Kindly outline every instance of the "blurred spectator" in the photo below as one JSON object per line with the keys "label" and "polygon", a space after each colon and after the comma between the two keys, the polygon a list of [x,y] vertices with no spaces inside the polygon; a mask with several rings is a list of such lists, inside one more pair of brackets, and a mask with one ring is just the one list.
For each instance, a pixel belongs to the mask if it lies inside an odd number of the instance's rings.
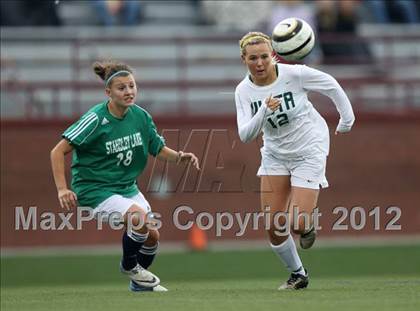
{"label": "blurred spectator", "polygon": [[310,3],[300,0],[279,0],[274,2],[275,3],[271,11],[271,15],[269,25],[269,29],[272,30],[280,21],[290,17],[295,17],[300,18],[304,20],[315,29],[316,27],[316,17],[312,3]]}
{"label": "blurred spectator", "polygon": [[318,31],[321,37],[321,47],[324,54],[324,60],[327,62],[368,62],[370,59],[370,54],[367,45],[357,37],[357,29],[358,19],[357,10],[360,4],[360,1],[350,0],[343,1],[317,0],[317,15]]}
{"label": "blurred spectator", "polygon": [[99,19],[100,24],[106,26],[113,26],[117,25],[130,26],[136,25],[140,23],[140,10],[141,8],[140,1],[132,0],[97,0],[91,2]]}
{"label": "blurred spectator", "polygon": [[192,6],[194,14],[194,20],[195,24],[200,25],[205,25],[209,22],[208,21],[204,14],[202,6],[202,1],[200,0],[190,0],[190,2]]}
{"label": "blurred spectator", "polygon": [[58,26],[62,24],[57,14],[55,0],[22,0],[18,1],[14,0],[2,0],[0,3],[0,9],[1,13],[0,18],[0,22],[2,26]]}
{"label": "blurred spectator", "polygon": [[[316,14],[314,8],[312,4],[301,0],[279,0],[274,2],[275,3],[271,11],[271,16],[268,25],[267,34],[270,36],[274,28],[279,22],[287,18],[294,17],[304,20],[311,26],[315,33],[315,37],[317,38],[316,32],[317,28]],[[322,52],[320,48],[318,40],[316,39],[314,48],[310,54],[304,59],[305,63],[312,64],[312,65],[322,63]]]}
{"label": "blurred spectator", "polygon": [[420,6],[419,1],[411,0],[365,0],[365,3],[373,17],[374,21],[378,23],[393,23],[397,22],[406,23],[419,23],[419,12]]}
{"label": "blurred spectator", "polygon": [[237,30],[242,32],[255,31],[263,31],[266,26],[267,18],[269,16],[272,5],[271,1],[206,1],[201,2],[202,11],[208,23],[214,24],[223,30]]}

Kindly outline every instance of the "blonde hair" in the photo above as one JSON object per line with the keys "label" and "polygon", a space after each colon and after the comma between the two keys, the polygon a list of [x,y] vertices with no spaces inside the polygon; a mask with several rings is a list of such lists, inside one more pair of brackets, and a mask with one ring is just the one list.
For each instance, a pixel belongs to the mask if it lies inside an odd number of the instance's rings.
{"label": "blonde hair", "polygon": [[240,39],[239,44],[241,52],[241,55],[245,55],[245,50],[246,46],[251,45],[262,43],[266,43],[268,44],[270,48],[272,48],[271,43],[271,38],[267,35],[261,32],[249,32],[246,34]]}

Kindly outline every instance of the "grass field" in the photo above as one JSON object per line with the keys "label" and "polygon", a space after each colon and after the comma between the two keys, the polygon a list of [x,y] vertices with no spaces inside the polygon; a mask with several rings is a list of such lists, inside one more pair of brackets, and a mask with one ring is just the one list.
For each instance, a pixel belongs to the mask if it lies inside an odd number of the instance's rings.
{"label": "grass field", "polygon": [[161,277],[162,283],[171,290],[166,293],[132,293],[128,291],[128,280],[118,272],[119,255],[96,256],[92,255],[59,257],[6,257],[1,259],[1,310],[88,310],[92,311],[121,310],[272,310],[420,310],[420,245],[410,246],[347,248],[316,248],[309,251],[301,252],[303,261],[310,272],[311,282],[309,288],[301,291],[280,292],[275,289],[289,276],[270,250],[235,251],[192,253],[165,253],[158,256],[152,270]]}

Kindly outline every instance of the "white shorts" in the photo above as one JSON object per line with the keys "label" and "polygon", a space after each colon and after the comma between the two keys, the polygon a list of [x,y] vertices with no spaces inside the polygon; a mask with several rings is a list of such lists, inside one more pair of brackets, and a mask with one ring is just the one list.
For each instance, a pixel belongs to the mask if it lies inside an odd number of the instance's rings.
{"label": "white shorts", "polygon": [[309,157],[305,157],[289,160],[280,160],[271,155],[264,156],[262,160],[261,165],[256,176],[274,175],[291,176],[291,185],[293,186],[313,189],[328,188],[328,182],[325,176],[326,164],[327,156],[319,154]]}
{"label": "white shorts", "polygon": [[116,217],[118,215],[124,216],[129,208],[133,205],[137,205],[146,213],[151,212],[151,208],[149,202],[145,198],[141,192],[131,197],[126,198],[121,195],[113,195],[102,202],[94,209],[94,217],[100,217],[104,220],[113,215],[112,217]]}

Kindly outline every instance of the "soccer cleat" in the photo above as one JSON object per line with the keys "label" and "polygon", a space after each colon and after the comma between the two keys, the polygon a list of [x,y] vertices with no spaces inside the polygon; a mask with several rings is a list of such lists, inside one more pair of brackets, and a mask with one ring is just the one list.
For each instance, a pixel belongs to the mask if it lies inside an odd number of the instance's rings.
{"label": "soccer cleat", "polygon": [[121,272],[128,275],[130,279],[140,286],[145,287],[152,288],[160,284],[160,279],[155,275],[149,271],[143,268],[138,264],[137,265],[137,266],[130,270],[126,270],[123,268],[121,262],[120,264],[120,268]]}
{"label": "soccer cleat", "polygon": [[314,227],[312,227],[309,231],[305,233],[300,236],[300,245],[302,249],[308,249],[312,247],[315,241],[317,233]]}
{"label": "soccer cleat", "polygon": [[137,283],[131,280],[130,279],[129,290],[133,292],[164,292],[168,291],[168,289],[160,285],[156,285],[155,287],[146,287],[138,285]]}
{"label": "soccer cleat", "polygon": [[307,287],[309,282],[309,278],[307,270],[305,268],[305,271],[306,275],[304,275],[296,273],[292,273],[287,281],[278,288],[279,290],[292,289],[298,290],[299,289],[303,289]]}

